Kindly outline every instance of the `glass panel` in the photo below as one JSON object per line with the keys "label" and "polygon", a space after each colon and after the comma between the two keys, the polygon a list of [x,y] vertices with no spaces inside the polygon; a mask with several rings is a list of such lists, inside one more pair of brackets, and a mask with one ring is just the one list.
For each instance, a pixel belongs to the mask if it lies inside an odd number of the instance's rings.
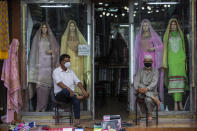
{"label": "glass panel", "polygon": [[128,118],[127,110],[128,106],[128,90],[129,70],[129,66],[128,68],[129,62],[129,37],[128,8],[128,3],[124,1],[124,2],[118,1],[120,2],[99,2],[95,3],[95,111],[95,115],[96,119],[101,119],[102,116],[106,114],[120,114],[122,119]]}
{"label": "glass panel", "polygon": [[[134,69],[135,74],[142,67],[144,67],[143,61],[146,54],[151,55],[153,59],[153,67],[158,68],[160,73],[159,76],[158,90],[161,103],[161,110],[171,111],[176,110],[174,111],[186,110],[188,111],[190,107],[189,103],[189,92],[190,74],[189,70],[190,64],[191,42],[191,27],[189,21],[191,20],[190,15],[190,5],[189,1],[173,0],[160,0],[159,2],[155,0],[147,0],[145,1],[135,0],[134,5],[134,10],[133,14],[134,18],[134,22],[135,44],[134,55],[138,57],[134,57],[136,66]],[[146,29],[146,25],[148,25],[147,31]],[[161,51],[164,50],[164,52]]]}
{"label": "glass panel", "polygon": [[[61,54],[66,53],[70,55],[71,59],[71,68],[75,73],[83,84],[86,89],[90,92],[90,82],[91,76],[88,74],[91,74],[90,59],[86,56],[78,56],[78,45],[81,44],[88,45],[87,38],[88,34],[87,19],[87,4],[78,2],[79,3],[66,3],[62,2],[60,3],[29,3],[27,6],[28,11],[27,18],[27,52],[28,70],[27,74],[28,78],[29,96],[29,111],[53,111],[53,104],[52,99],[53,89],[52,72],[55,67],[59,64],[59,53]],[[83,101],[85,102],[81,102],[81,110],[87,110],[87,101]],[[81,95],[79,88],[75,88],[75,93]],[[70,33],[71,27],[74,27],[74,33]]]}

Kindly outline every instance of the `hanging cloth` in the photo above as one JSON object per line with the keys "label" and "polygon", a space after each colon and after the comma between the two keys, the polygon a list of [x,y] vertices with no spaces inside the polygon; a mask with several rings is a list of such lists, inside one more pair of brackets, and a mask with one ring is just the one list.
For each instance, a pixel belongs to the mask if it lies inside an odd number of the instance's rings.
{"label": "hanging cloth", "polygon": [[4,61],[2,71],[1,80],[4,81],[4,85],[7,89],[7,114],[6,121],[7,123],[12,122],[13,119],[14,121],[14,112],[16,112],[18,113],[22,107],[22,106],[21,87],[20,82],[18,66],[18,51],[19,43],[17,39],[13,39],[9,50],[9,58],[5,60]]}

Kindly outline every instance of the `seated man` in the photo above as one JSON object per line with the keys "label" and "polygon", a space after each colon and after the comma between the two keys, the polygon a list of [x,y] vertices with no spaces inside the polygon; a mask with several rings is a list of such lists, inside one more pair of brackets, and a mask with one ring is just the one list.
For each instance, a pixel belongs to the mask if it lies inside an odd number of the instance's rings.
{"label": "seated man", "polygon": [[155,106],[155,104],[160,105],[160,102],[158,98],[157,85],[158,80],[159,76],[159,73],[157,69],[153,68],[152,67],[152,56],[150,55],[146,55],[144,58],[144,68],[140,69],[137,73],[134,82],[134,88],[138,94],[138,98],[143,99],[145,103],[139,103],[140,109],[144,114],[145,110],[145,107],[143,106],[147,106],[148,112],[148,120],[152,120],[152,112]]}
{"label": "seated man", "polygon": [[[54,86],[54,91],[56,100],[66,102],[72,102],[74,109],[74,114],[75,118],[74,122],[74,126],[76,126],[80,124],[79,122],[80,116],[80,99],[85,98],[83,97],[88,98],[89,95],[85,90],[82,85],[82,84],[78,78],[75,74],[70,68],[69,70],[70,64],[70,56],[66,54],[62,54],[64,55],[61,55],[59,60],[60,64],[60,66],[56,68],[53,72],[53,76]],[[83,96],[78,96],[74,94],[74,92],[75,84],[79,87],[82,92]]]}

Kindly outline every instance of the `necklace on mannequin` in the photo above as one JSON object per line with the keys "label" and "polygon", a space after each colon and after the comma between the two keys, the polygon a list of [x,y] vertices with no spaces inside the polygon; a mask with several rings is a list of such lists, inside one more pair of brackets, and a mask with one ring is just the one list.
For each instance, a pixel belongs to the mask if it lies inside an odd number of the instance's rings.
{"label": "necklace on mannequin", "polygon": [[151,35],[149,31],[145,31],[147,32],[143,32],[142,37],[144,39],[148,39],[152,36]]}

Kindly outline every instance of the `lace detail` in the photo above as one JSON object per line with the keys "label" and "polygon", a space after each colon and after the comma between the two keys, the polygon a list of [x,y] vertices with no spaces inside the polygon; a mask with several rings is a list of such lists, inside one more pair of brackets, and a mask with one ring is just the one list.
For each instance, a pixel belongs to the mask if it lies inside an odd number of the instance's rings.
{"label": "lace detail", "polygon": [[170,37],[169,42],[171,50],[175,53],[177,53],[178,52],[180,48],[180,44],[179,44],[181,40],[180,36],[176,36],[178,37]]}

